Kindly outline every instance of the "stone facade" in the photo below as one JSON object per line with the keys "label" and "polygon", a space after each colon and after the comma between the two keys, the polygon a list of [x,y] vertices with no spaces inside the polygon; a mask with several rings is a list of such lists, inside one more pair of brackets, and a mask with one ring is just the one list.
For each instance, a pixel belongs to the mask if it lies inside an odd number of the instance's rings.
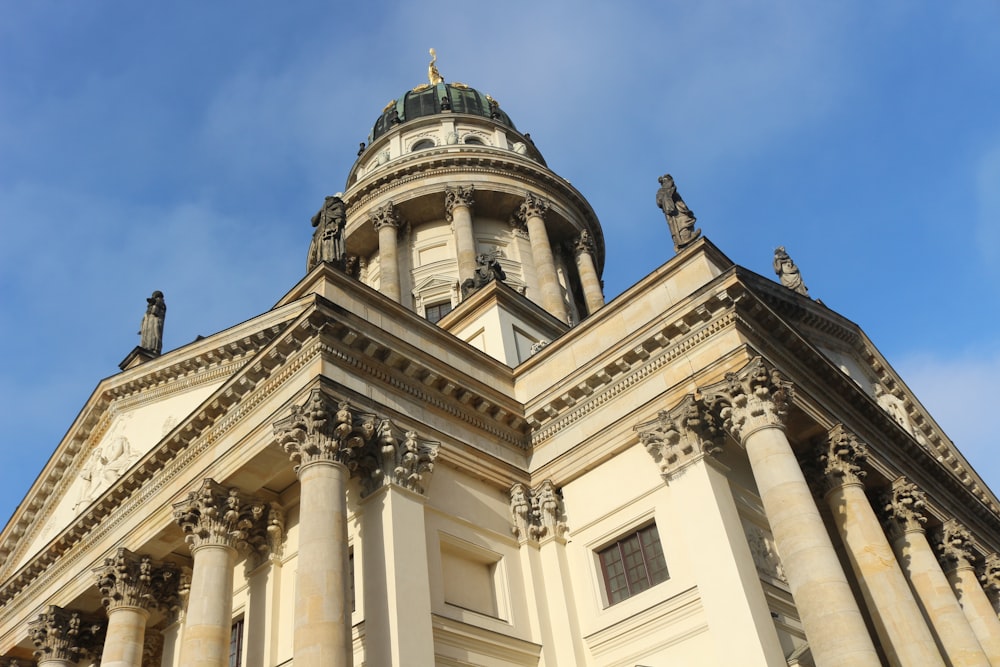
{"label": "stone facade", "polygon": [[[105,667],[402,665],[561,666],[647,665],[1000,666],[1000,504],[858,326],[800,292],[741,269],[701,234],[689,234],[660,268],[606,304],[601,285],[604,236],[584,196],[553,171],[492,98],[438,80],[407,94],[447,100],[439,107],[390,104],[352,169],[336,215],[336,252],[308,251],[309,272],[273,309],[234,327],[132,365],[102,381],[0,537],[0,665],[71,665],[98,658]],[[490,256],[505,276],[461,293],[480,256]]]}

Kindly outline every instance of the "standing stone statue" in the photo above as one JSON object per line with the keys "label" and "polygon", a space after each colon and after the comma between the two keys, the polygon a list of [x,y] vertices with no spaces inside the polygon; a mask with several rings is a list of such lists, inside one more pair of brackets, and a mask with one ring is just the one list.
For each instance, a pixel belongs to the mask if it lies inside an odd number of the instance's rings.
{"label": "standing stone statue", "polygon": [[344,229],[346,225],[346,208],[344,202],[337,196],[326,196],[324,206],[311,218],[312,226],[316,228],[309,249],[307,261],[307,273],[323,262],[331,263],[343,271],[345,265],[346,251],[344,239]]}
{"label": "standing stone statue", "polygon": [[656,203],[663,211],[670,230],[676,252],[689,245],[700,236],[700,229],[695,229],[696,218],[677,192],[673,178],[670,174],[666,174],[657,179],[661,185],[656,195]]}
{"label": "standing stone statue", "polygon": [[140,331],[140,347],[149,352],[159,355],[162,350],[162,338],[166,307],[163,293],[159,291],[154,291],[151,297],[147,299],[147,308],[141,322]]}
{"label": "standing stone statue", "polygon": [[794,262],[793,262],[783,246],[775,248],[773,264],[774,270],[783,285],[801,295],[809,296],[808,290],[803,281],[798,268]]}

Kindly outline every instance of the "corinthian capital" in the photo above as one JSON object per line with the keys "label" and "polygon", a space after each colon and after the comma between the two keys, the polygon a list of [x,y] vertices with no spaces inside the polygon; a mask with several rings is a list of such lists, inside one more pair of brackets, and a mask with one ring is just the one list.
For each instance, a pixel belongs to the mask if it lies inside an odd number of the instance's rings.
{"label": "corinthian capital", "polygon": [[643,445],[658,464],[662,474],[666,477],[680,469],[687,463],[705,455],[713,456],[722,449],[725,434],[718,426],[716,417],[693,395],[688,395],[676,406],[670,410],[660,410],[655,420],[639,424],[635,428]]}
{"label": "corinthian capital", "polygon": [[588,231],[583,230],[576,239],[573,246],[573,249],[575,256],[586,254],[593,256],[595,251],[594,242]]}
{"label": "corinthian capital", "polygon": [[439,443],[420,439],[414,430],[402,432],[389,419],[381,419],[376,429],[375,437],[371,439],[362,455],[358,457],[358,468],[361,478],[363,495],[367,495],[384,485],[391,484],[403,487],[420,494],[425,494],[434,469],[434,462],[439,452]]}
{"label": "corinthian capital", "polygon": [[979,578],[985,591],[995,602],[1000,596],[1000,555],[993,553],[986,557],[984,562],[983,573]]}
{"label": "corinthian capital", "polygon": [[369,214],[369,219],[376,231],[386,226],[394,228],[398,228],[401,222],[394,205],[391,201],[386,204],[378,208],[373,212]]}
{"label": "corinthian capital", "polygon": [[65,661],[74,663],[86,658],[99,657],[106,629],[104,622],[76,611],[50,605],[33,621],[29,624],[29,634],[35,647],[34,656],[39,662],[48,661]]}
{"label": "corinthian capital", "polygon": [[893,481],[891,489],[884,499],[883,506],[885,514],[885,526],[892,539],[896,539],[900,533],[918,531],[923,532],[923,526],[926,522],[925,510],[926,506],[924,493],[915,484],[910,482],[904,477],[900,477]]}
{"label": "corinthian capital", "polygon": [[513,521],[512,532],[522,543],[528,540],[539,540],[547,536],[561,538],[567,530],[563,500],[551,480],[545,480],[536,488],[532,490],[519,483],[515,483],[510,490],[510,507]]}
{"label": "corinthian capital", "polygon": [[238,488],[226,488],[210,479],[205,479],[197,490],[191,491],[185,499],[173,505],[174,518],[185,534],[187,542],[194,548],[210,545],[225,546],[247,552],[256,552],[264,550],[267,540],[268,504],[261,499],[242,493]]}
{"label": "corinthian capital", "polygon": [[973,552],[973,544],[971,536],[967,529],[953,519],[944,523],[937,536],[936,545],[942,568],[947,572],[952,570],[973,567],[975,556]]}
{"label": "corinthian capital", "polygon": [[718,413],[725,429],[729,431],[738,442],[743,443],[745,438],[758,429],[766,427],[783,427],[792,393],[792,386],[775,368],[764,362],[761,357],[756,357],[739,371],[727,373],[724,380],[703,390],[705,404]]}
{"label": "corinthian capital", "polygon": [[445,190],[445,197],[446,219],[451,223],[453,215],[453,209],[457,206],[462,206],[470,209],[473,205],[474,185],[465,186],[447,187]]}
{"label": "corinthian capital", "polygon": [[841,424],[838,424],[830,430],[824,443],[820,445],[818,458],[828,487],[832,489],[848,484],[860,484],[867,473],[861,467],[867,459],[867,446]]}
{"label": "corinthian capital", "polygon": [[371,442],[377,431],[377,417],[371,414],[358,414],[347,401],[336,402],[320,389],[314,389],[303,404],[291,407],[291,415],[273,424],[275,440],[297,465],[296,470],[310,463],[321,461],[339,462],[353,469],[361,453]]}
{"label": "corinthian capital", "polygon": [[147,610],[158,608],[168,611],[176,609],[179,604],[178,590],[180,577],[179,568],[172,564],[155,561],[149,556],[136,554],[124,548],[119,548],[114,555],[105,559],[104,565],[93,570],[96,577],[96,583],[102,595],[102,602],[109,611],[121,607],[137,607]]}
{"label": "corinthian capital", "polygon": [[520,206],[516,216],[523,220],[533,217],[543,218],[550,207],[550,202],[538,195],[528,192],[525,197],[524,201]]}

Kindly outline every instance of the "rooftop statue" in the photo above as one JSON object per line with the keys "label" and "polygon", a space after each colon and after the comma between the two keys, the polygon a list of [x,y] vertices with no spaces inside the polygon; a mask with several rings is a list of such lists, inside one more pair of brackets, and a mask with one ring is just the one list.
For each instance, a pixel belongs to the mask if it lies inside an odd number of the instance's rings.
{"label": "rooftop statue", "polygon": [[323,262],[328,262],[343,270],[345,266],[346,249],[344,237],[344,229],[346,225],[346,208],[344,203],[338,196],[327,196],[323,206],[311,219],[312,226],[316,228],[309,249],[307,261],[307,273]]}
{"label": "rooftop statue", "polygon": [[435,85],[440,83],[444,83],[444,80],[436,66],[436,52],[434,48],[430,48],[429,52],[432,58],[428,66],[428,76],[430,85]]}
{"label": "rooftop statue", "polygon": [[676,186],[671,174],[666,174],[657,179],[661,185],[656,195],[656,203],[663,211],[668,224],[676,252],[689,245],[700,236],[700,229],[695,229],[696,218],[677,192]]}
{"label": "rooftop statue", "polygon": [[775,248],[773,264],[774,270],[783,285],[801,295],[809,296],[808,290],[803,281],[798,268],[794,262],[793,262],[783,246]]}
{"label": "rooftop statue", "polygon": [[467,279],[461,284],[462,295],[463,299],[483,287],[496,280],[501,281],[505,280],[506,276],[497,258],[492,254],[482,253],[477,256],[477,265],[472,278]]}
{"label": "rooftop statue", "polygon": [[163,293],[155,290],[147,301],[147,309],[142,319],[139,333],[140,337],[139,347],[158,355],[162,352],[162,339],[166,308]]}

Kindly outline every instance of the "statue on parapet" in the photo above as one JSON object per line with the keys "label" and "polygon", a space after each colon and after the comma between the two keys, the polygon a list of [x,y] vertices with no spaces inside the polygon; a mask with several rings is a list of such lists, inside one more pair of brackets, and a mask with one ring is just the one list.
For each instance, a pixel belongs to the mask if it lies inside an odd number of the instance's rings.
{"label": "statue on parapet", "polygon": [[675,252],[679,251],[693,242],[700,236],[701,230],[695,228],[696,218],[692,212],[677,192],[674,180],[670,174],[666,174],[657,179],[661,186],[657,192],[656,197],[657,206],[663,210],[674,244]]}
{"label": "statue on parapet", "polygon": [[344,230],[346,226],[346,207],[343,201],[337,196],[327,196],[323,206],[311,219],[312,226],[316,228],[309,249],[307,261],[307,272],[324,262],[330,263],[343,271],[345,267],[346,249],[344,235]]}
{"label": "statue on parapet", "polygon": [[793,262],[783,246],[775,249],[774,254],[773,265],[775,273],[779,277],[781,284],[797,293],[805,296],[809,296],[808,290],[804,283],[797,265]]}
{"label": "statue on parapet", "polygon": [[477,256],[477,265],[472,277],[465,280],[461,285],[462,295],[463,299],[483,287],[494,281],[504,281],[506,276],[496,256],[486,253],[482,253]]}
{"label": "statue on parapet", "polygon": [[147,298],[147,308],[140,325],[140,342],[139,347],[156,355],[162,354],[162,340],[166,308],[164,297],[162,291],[154,291],[151,297]]}

